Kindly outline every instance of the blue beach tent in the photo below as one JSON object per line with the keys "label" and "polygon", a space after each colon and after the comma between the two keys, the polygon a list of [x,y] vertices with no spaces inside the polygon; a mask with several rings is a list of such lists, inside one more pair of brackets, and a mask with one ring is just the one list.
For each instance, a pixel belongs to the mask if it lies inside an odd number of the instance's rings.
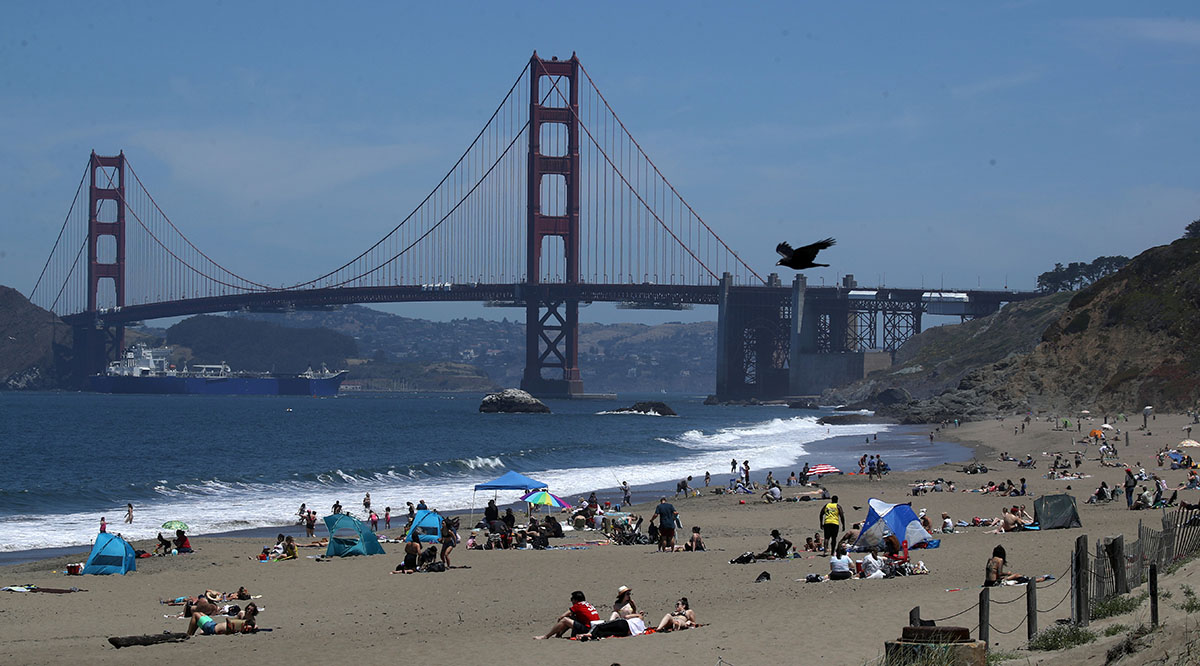
{"label": "blue beach tent", "polygon": [[131,545],[120,537],[116,535],[107,533],[99,533],[96,539],[92,550],[81,573],[97,575],[122,574],[136,570],[136,555]]}
{"label": "blue beach tent", "polygon": [[525,476],[515,471],[510,470],[498,478],[491,481],[475,485],[472,497],[471,517],[473,523],[473,514],[475,499],[475,492],[479,490],[517,490],[528,491],[549,487],[545,483]]}
{"label": "blue beach tent", "polygon": [[405,535],[405,541],[409,541],[414,531],[418,533],[420,541],[426,543],[436,543],[440,541],[442,534],[443,517],[438,512],[430,510],[417,510],[411,525]]}
{"label": "blue beach tent", "polygon": [[501,489],[522,490],[528,491],[547,487],[546,483],[532,479],[514,471],[510,470],[498,478],[492,481],[474,485],[474,491],[490,489],[497,490]]}
{"label": "blue beach tent", "polygon": [[889,504],[878,499],[870,499],[868,515],[862,526],[859,536],[854,545],[854,550],[865,551],[873,547],[879,548],[886,537],[894,535],[901,541],[907,541],[909,549],[934,537],[922,526],[919,518],[912,509],[911,504]]}
{"label": "blue beach tent", "polygon": [[329,542],[325,555],[327,557],[340,556],[386,554],[376,534],[362,522],[346,514],[333,514],[323,518],[329,534]]}

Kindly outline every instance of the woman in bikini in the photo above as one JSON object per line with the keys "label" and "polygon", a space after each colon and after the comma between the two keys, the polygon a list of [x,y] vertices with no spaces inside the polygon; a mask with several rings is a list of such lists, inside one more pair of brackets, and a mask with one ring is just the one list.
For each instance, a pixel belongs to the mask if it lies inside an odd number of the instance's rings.
{"label": "woman in bikini", "polygon": [[673,611],[665,615],[656,629],[657,632],[673,631],[678,630],[685,630],[692,627],[699,626],[696,621],[694,612],[690,608],[687,597],[683,597],[678,600]]}

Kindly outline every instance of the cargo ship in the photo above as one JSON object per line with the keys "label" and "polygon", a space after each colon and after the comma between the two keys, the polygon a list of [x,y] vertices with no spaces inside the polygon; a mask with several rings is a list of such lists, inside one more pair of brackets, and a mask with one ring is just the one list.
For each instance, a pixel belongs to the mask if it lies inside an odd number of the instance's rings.
{"label": "cargo ship", "polygon": [[170,347],[153,348],[143,344],[137,344],[127,350],[121,359],[111,362],[104,373],[90,376],[90,390],[103,393],[237,395],[272,395],[335,396],[348,370],[330,371],[324,365],[319,372],[309,368],[304,373],[290,374],[235,372],[226,364],[197,365],[179,370],[169,363]]}

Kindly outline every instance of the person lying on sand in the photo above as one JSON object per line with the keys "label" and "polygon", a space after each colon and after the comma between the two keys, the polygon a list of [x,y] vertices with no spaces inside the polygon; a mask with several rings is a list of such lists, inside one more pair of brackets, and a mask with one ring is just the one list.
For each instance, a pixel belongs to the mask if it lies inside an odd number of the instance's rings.
{"label": "person lying on sand", "polygon": [[297,547],[319,547],[323,548],[328,546],[329,540],[328,538],[322,538],[309,544],[297,544]]}
{"label": "person lying on sand", "polygon": [[694,627],[699,626],[694,612],[690,607],[687,597],[682,597],[675,604],[674,610],[664,616],[656,628],[656,632],[663,632],[681,630],[685,630]]}
{"label": "person lying on sand", "polygon": [[230,635],[253,632],[256,628],[256,620],[254,615],[249,615],[244,619],[230,617],[222,622],[214,619],[204,613],[196,612],[191,617],[187,631],[188,636],[195,635],[198,628],[203,635],[226,634]]}

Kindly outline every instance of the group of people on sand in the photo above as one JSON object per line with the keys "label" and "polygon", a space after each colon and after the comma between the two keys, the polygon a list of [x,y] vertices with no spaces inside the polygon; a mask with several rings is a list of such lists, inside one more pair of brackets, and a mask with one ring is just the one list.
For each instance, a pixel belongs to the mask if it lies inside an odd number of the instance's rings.
{"label": "group of people on sand", "polygon": [[160,531],[157,535],[157,543],[154,550],[154,555],[167,555],[193,552],[189,539],[184,531],[180,529],[176,531],[174,540],[167,540]]}
{"label": "group of people on sand", "polygon": [[443,518],[439,535],[427,538],[425,542],[431,544],[426,547],[422,545],[423,530],[412,529],[404,546],[404,560],[390,573],[397,574],[408,574],[420,572],[443,572],[452,568],[450,555],[460,541],[457,531],[459,523],[457,518]]}
{"label": "group of people on sand", "polygon": [[[189,619],[187,635],[192,636],[198,631],[204,635],[249,633],[257,629],[257,617],[260,610],[245,587],[239,587],[237,591],[224,593],[209,589],[193,597],[177,597],[159,602],[171,606],[184,606],[180,616]],[[232,602],[247,602],[244,607]]]}
{"label": "group of people on sand", "polygon": [[297,545],[295,542],[294,537],[280,533],[274,546],[264,547],[257,558],[260,561],[284,561],[297,559]]}
{"label": "group of people on sand", "polygon": [[[635,636],[649,632],[645,621],[646,613],[639,610],[632,598],[632,588],[623,585],[618,588],[612,611],[607,621],[603,621],[598,610],[586,600],[584,593],[578,590],[571,593],[569,607],[544,635],[537,635],[534,639],[562,638],[569,630],[571,638],[582,640]],[[687,598],[683,596],[675,602],[674,609],[665,614],[657,626],[649,629],[650,632],[665,632],[683,630],[700,626]]]}

